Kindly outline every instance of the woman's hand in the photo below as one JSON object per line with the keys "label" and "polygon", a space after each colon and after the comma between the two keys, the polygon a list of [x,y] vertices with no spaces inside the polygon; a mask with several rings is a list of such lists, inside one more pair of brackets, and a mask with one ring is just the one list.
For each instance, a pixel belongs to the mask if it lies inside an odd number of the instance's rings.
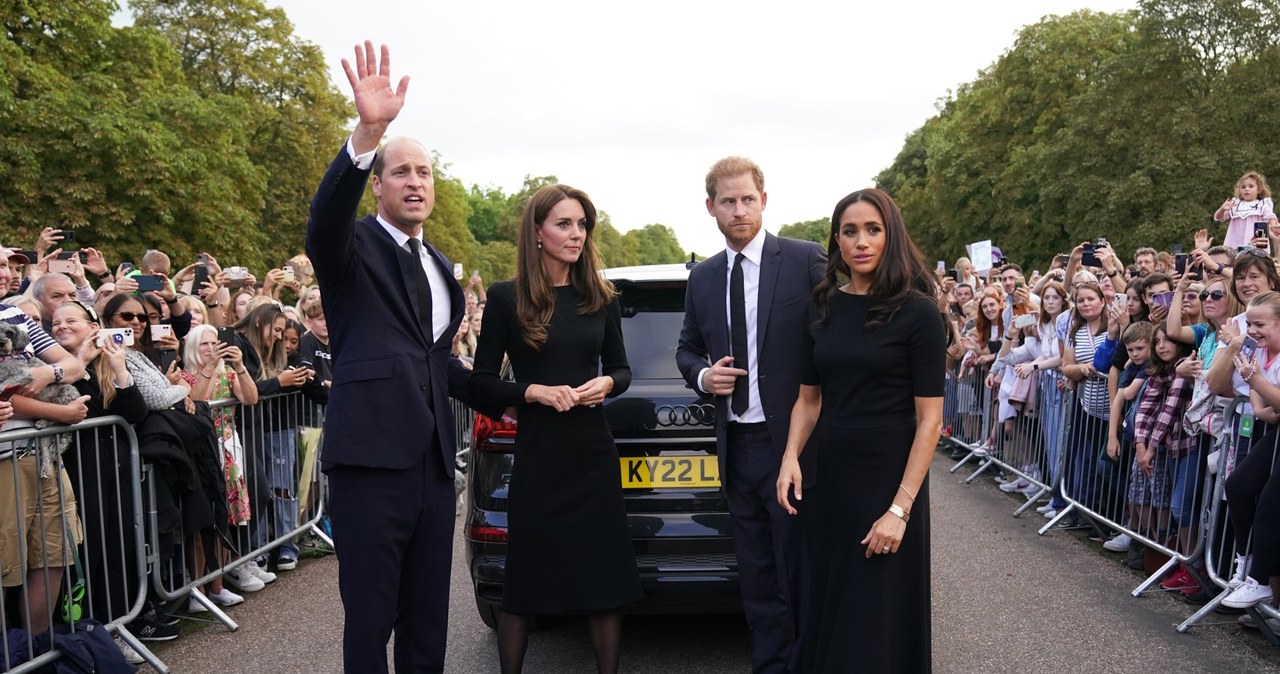
{"label": "woman's hand", "polygon": [[612,377],[607,375],[601,375],[573,389],[578,395],[577,406],[595,407],[603,402],[609,393],[613,390],[615,383]]}
{"label": "woman's hand", "polygon": [[1114,462],[1118,459],[1120,448],[1120,444],[1117,438],[1113,435],[1110,436],[1106,449],[1107,456]]}
{"label": "woman's hand", "polygon": [[779,474],[776,484],[776,497],[780,506],[790,515],[796,515],[797,511],[790,502],[789,495],[793,488],[796,502],[802,501],[802,472],[797,459],[793,457],[784,456],[780,467]]}
{"label": "woman's hand", "polygon": [[189,414],[195,414],[196,409],[195,404],[189,396],[184,398],[182,402],[184,410]]}
{"label": "woman's hand", "polygon": [[576,405],[580,396],[576,389],[568,386],[549,386],[533,384],[526,389],[526,401],[543,405],[554,408],[559,412],[567,411]]}
{"label": "woman's hand", "polygon": [[243,354],[239,348],[235,346],[223,344],[217,349],[216,356],[226,361],[232,368],[234,372],[244,369],[243,360]]}
{"label": "woman's hand", "polygon": [[1218,337],[1219,341],[1228,346],[1236,346],[1237,348],[1243,343],[1243,338],[1235,321],[1227,321],[1218,329]]}
{"label": "woman's hand", "polygon": [[181,374],[181,370],[178,366],[177,360],[175,359],[168,368],[165,373],[166,377],[172,385],[182,385],[183,381]]}
{"label": "woman's hand", "polygon": [[60,406],[60,418],[54,420],[69,425],[73,425],[79,423],[87,418],[88,412],[87,403],[91,396],[84,395],[64,405]]}
{"label": "woman's hand", "polygon": [[1256,366],[1252,359],[1247,359],[1243,356],[1237,353],[1233,360],[1236,371],[1240,374],[1245,383],[1252,386],[1251,379],[1256,371]]}
{"label": "woman's hand", "polygon": [[12,403],[8,401],[0,401],[0,427],[14,416],[14,411]]}
{"label": "woman's hand", "polygon": [[1035,372],[1034,363],[1022,363],[1015,366],[1014,370],[1018,377],[1022,379],[1025,379],[1029,377]]}
{"label": "woman's hand", "polygon": [[87,366],[93,362],[103,350],[98,347],[96,342],[100,329],[95,329],[82,341],[77,351],[77,357]]}
{"label": "woman's hand", "polygon": [[1085,363],[1083,364],[1078,364],[1079,370],[1083,378],[1090,379],[1097,377],[1098,373],[1096,369],[1092,363]]}
{"label": "woman's hand", "polygon": [[152,293],[167,303],[176,301],[177,296],[171,284],[168,276],[162,273],[157,272],[150,275],[161,279],[161,289]]}
{"label": "woman's hand", "polygon": [[138,284],[135,277],[126,277],[122,275],[118,275],[116,283],[116,294],[134,294],[138,289]]}
{"label": "woman's hand", "polygon": [[1175,371],[1178,376],[1189,379],[1198,379],[1201,375],[1203,371],[1203,361],[1199,360],[1199,355],[1197,351],[1192,351],[1191,355],[1179,362],[1175,367]]}
{"label": "woman's hand", "polygon": [[315,373],[313,369],[302,367],[304,368],[292,368],[282,371],[277,377],[281,387],[288,388],[299,387],[311,379]]}
{"label": "woman's hand", "polygon": [[874,524],[865,537],[861,540],[861,544],[867,545],[866,556],[868,559],[875,554],[891,554],[897,552],[905,532],[906,522],[892,513],[886,512]]}

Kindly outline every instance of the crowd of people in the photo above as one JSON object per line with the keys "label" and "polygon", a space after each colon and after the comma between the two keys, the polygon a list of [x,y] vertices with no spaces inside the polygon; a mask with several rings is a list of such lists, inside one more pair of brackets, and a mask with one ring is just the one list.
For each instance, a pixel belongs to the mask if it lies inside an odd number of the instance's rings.
{"label": "crowd of people", "polygon": [[[1196,231],[1186,252],[1176,244],[1169,253],[1142,246],[1133,252],[1130,265],[1101,237],[1047,260],[1044,273],[998,259],[986,275],[975,272],[971,260],[961,257],[950,270],[939,262],[939,308],[948,319],[947,432],[1011,468],[1000,489],[1046,499],[1036,510],[1066,527],[1083,522],[1078,510],[1067,511],[1068,497],[1102,520],[1120,524],[1103,544],[1108,551],[1128,553],[1125,564],[1153,571],[1151,543],[1190,558],[1160,584],[1200,604],[1219,593],[1209,584],[1203,549],[1218,544],[1217,577],[1230,579],[1223,606],[1242,610],[1280,597],[1280,462],[1273,461],[1280,396],[1280,284],[1276,254],[1280,231],[1265,178],[1255,171],[1240,177],[1233,195],[1213,215],[1229,224],[1224,232]],[[1225,470],[1226,516],[1218,523],[1222,541],[1200,541],[1205,475]],[[962,458],[970,451],[960,446],[954,456]],[[1062,487],[1045,495],[1042,485]]]}
{"label": "crowd of people", "polygon": [[[120,416],[135,429],[142,459],[155,469],[161,564],[154,569],[170,588],[210,575],[213,579],[195,591],[217,606],[233,606],[296,566],[300,550],[293,538],[220,574],[225,566],[298,528],[300,491],[299,428],[318,426],[332,378],[329,332],[323,302],[308,258],[301,254],[258,278],[243,267],[223,266],[208,252],[178,268],[162,250],[148,250],[137,260],[110,265],[97,249],[77,246],[74,231],[45,228],[31,248],[0,248],[1,325],[18,328],[31,344],[5,357],[32,360],[31,382],[0,395],[0,417],[5,431],[33,427],[39,419],[70,425],[95,417]],[[127,615],[138,589],[129,443],[114,425],[78,430],[59,463],[45,443],[0,442],[0,516],[7,626],[38,634],[62,619],[68,576],[89,581],[81,615],[105,623]],[[149,587],[147,604],[127,628],[142,641],[178,638],[177,615],[208,611],[198,597],[165,603]],[[54,400],[43,392],[67,385],[70,395]],[[454,343],[464,350],[473,333],[460,329]],[[125,657],[139,663],[138,654],[120,641]],[[472,292],[467,303],[479,318],[479,300]],[[44,474],[52,462],[57,479]]]}

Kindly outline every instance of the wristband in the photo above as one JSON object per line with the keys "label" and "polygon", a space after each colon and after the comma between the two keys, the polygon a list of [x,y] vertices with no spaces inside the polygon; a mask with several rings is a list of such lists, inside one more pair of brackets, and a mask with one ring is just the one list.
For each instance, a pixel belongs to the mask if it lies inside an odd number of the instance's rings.
{"label": "wristband", "polygon": [[1039,370],[1040,368],[1039,364],[1037,363],[1033,363],[1033,370]]}
{"label": "wristband", "polygon": [[103,279],[104,280],[113,276],[112,272],[108,270],[104,272],[97,275],[99,279]]}

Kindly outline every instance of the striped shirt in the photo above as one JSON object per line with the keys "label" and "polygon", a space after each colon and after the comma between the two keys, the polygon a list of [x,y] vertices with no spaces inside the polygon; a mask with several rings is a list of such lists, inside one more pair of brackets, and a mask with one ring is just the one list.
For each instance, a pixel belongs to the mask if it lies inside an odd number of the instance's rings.
{"label": "striped shirt", "polygon": [[[1078,398],[1086,413],[1098,419],[1109,419],[1110,407],[1106,378],[1102,377],[1084,378],[1079,384],[1077,390]],[[1094,354],[1106,337],[1106,332],[1096,335],[1091,335],[1087,324],[1077,330],[1073,342],[1073,350],[1077,364],[1088,364],[1093,362]]]}
{"label": "striped shirt", "polygon": [[1171,457],[1179,458],[1185,456],[1194,446],[1196,436],[1183,432],[1183,424],[1174,422],[1181,420],[1191,399],[1193,381],[1170,372],[1162,375],[1149,376],[1135,415],[1135,441],[1148,447],[1166,449]]}
{"label": "striped shirt", "polygon": [[[16,326],[28,335],[29,343],[25,350],[28,356],[40,356],[49,349],[57,345],[50,335],[37,323],[30,318],[19,307],[0,305],[0,321]],[[35,419],[26,419],[12,418],[4,423],[3,430],[16,430],[33,427]],[[13,454],[14,442],[2,442],[0,446],[0,460],[7,459]]]}

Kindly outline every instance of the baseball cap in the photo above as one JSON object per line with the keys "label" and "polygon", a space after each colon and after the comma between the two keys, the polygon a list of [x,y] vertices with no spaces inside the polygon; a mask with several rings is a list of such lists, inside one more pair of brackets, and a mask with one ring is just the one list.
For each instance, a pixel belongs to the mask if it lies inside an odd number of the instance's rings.
{"label": "baseball cap", "polygon": [[28,257],[19,250],[0,246],[0,257],[9,260],[17,260],[24,264],[30,264]]}

